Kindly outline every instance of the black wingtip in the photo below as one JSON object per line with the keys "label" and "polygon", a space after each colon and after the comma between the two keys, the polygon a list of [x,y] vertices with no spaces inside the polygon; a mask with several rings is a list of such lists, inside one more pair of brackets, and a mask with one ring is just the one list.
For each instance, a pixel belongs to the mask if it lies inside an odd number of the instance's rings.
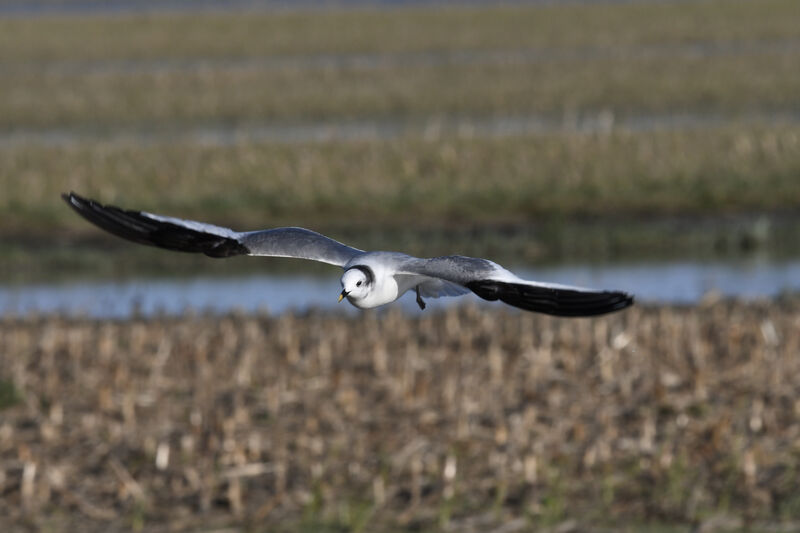
{"label": "black wingtip", "polygon": [[72,207],[74,207],[73,199],[80,199],[80,197],[73,192],[71,191],[68,193],[63,193],[62,192],[61,197],[66,203]]}
{"label": "black wingtip", "polygon": [[[634,305],[635,299],[633,295],[622,291],[605,291],[601,294],[607,295],[608,301],[607,310],[598,312],[597,314],[602,314],[619,311]],[[602,305],[598,307],[602,308]]]}
{"label": "black wingtip", "polygon": [[79,195],[73,191],[68,192],[70,193],[62,193],[61,196],[64,201],[72,208],[80,214],[88,208],[93,205],[101,205],[94,201],[95,200],[88,199]]}
{"label": "black wingtip", "polygon": [[67,204],[88,221],[102,229],[119,237],[141,244],[154,246],[176,251],[195,253],[203,253],[211,257],[225,257],[248,254],[250,250],[236,239],[223,235],[203,231],[155,218],[139,211],[125,210],[115,206],[105,205],[72,192],[61,195]]}
{"label": "black wingtip", "polygon": [[588,317],[601,315],[622,310],[634,304],[634,295],[620,291],[597,291],[502,282],[491,280],[482,280],[467,284],[468,288],[483,299],[491,301],[499,300],[509,305],[525,310],[561,317]]}

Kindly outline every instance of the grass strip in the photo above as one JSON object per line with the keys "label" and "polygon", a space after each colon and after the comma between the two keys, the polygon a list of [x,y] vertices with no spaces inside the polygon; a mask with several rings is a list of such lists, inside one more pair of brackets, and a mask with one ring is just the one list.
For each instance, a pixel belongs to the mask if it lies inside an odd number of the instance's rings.
{"label": "grass strip", "polygon": [[74,190],[106,202],[179,216],[200,218],[246,229],[282,224],[325,225],[449,225],[457,222],[490,223],[553,220],[566,217],[704,214],[788,210],[800,206],[800,127],[792,125],[714,127],[708,130],[556,134],[491,139],[475,138],[406,139],[387,141],[294,145],[254,144],[229,146],[92,144],[61,147],[21,147],[5,150],[0,161],[0,210],[5,234],[22,234],[48,230],[86,232],[90,229],[61,204],[60,192]]}
{"label": "grass strip", "polygon": [[218,12],[195,14],[158,13],[120,15],[10,17],[0,20],[0,63],[50,62],[78,58],[88,60],[125,59],[255,57],[283,54],[345,53],[364,51],[399,52],[530,47],[601,46],[611,44],[634,46],[668,42],[687,43],[707,40],[713,42],[748,39],[769,40],[797,37],[800,19],[794,0],[706,0],[687,2],[670,2],[524,5],[510,6],[441,6],[426,8]]}
{"label": "grass strip", "polygon": [[668,112],[739,113],[755,110],[800,111],[800,71],[797,67],[797,49],[776,49],[761,53],[706,57],[689,55],[615,56],[600,58],[570,58],[524,65],[512,62],[436,65],[394,65],[383,69],[351,67],[309,69],[288,67],[269,69],[219,66],[185,70],[79,73],[26,72],[0,78],[0,129],[61,127],[88,128],[183,126],[192,125],[363,119],[422,119],[440,115],[503,115],[538,114],[554,117],[607,110],[619,115]]}

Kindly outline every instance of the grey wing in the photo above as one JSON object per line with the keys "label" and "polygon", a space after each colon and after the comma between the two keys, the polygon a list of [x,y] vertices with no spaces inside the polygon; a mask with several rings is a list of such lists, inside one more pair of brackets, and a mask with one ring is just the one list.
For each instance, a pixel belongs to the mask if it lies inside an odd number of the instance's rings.
{"label": "grey wing", "polygon": [[237,232],[227,228],[199,222],[157,215],[141,211],[125,210],[118,207],[104,205],[72,193],[61,196],[80,215],[97,226],[117,236],[142,244],[178,251],[200,253],[213,257],[227,257],[237,255],[272,256],[307,259],[342,266],[355,256],[363,252],[307,229],[290,227],[248,232]]}
{"label": "grey wing", "polygon": [[249,249],[249,255],[302,258],[332,264],[342,267],[354,257],[365,253],[360,250],[349,246],[310,230],[297,227],[286,227],[250,232],[242,234],[241,242]]}
{"label": "grey wing", "polygon": [[498,300],[521,309],[558,316],[578,317],[599,315],[623,309],[633,304],[633,296],[620,291],[596,290],[557,284],[535,282],[521,279],[496,263],[485,259],[457,256],[446,256],[428,259],[411,258],[402,265],[403,273],[415,274],[442,279],[469,289],[483,299],[493,301]]}

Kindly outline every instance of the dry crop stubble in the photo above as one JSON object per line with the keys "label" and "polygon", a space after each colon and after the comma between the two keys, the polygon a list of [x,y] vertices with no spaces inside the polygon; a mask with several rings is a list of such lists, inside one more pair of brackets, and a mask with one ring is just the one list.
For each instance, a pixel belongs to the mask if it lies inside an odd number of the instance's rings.
{"label": "dry crop stubble", "polygon": [[6,525],[45,524],[49,515],[119,529],[136,522],[150,526],[194,527],[200,524],[337,525],[345,528],[454,527],[469,530],[492,524],[556,524],[573,517],[581,523],[699,523],[720,515],[735,524],[793,522],[800,511],[795,488],[800,425],[796,424],[800,309],[795,299],[767,303],[714,302],[695,308],[645,306],[602,319],[568,321],[526,314],[468,308],[411,318],[394,311],[345,317],[327,314],[166,318],[123,322],[56,318],[3,319],[0,346],[3,385],[14,389],[3,406],[0,428],[0,481]]}

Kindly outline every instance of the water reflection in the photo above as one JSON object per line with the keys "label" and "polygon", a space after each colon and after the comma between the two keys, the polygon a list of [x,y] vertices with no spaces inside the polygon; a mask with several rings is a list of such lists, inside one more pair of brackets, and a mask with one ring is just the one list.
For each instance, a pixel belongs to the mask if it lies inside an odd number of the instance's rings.
{"label": "water reflection", "polygon": [[[188,279],[142,279],[95,282],[87,281],[65,284],[44,284],[0,287],[0,314],[62,313],[100,318],[124,318],[137,314],[145,316],[180,314],[187,311],[222,313],[233,310],[279,313],[289,310],[300,311],[316,308],[352,313],[358,312],[349,305],[336,303],[339,287],[338,274],[322,277],[261,275],[232,278],[201,277]],[[712,290],[724,295],[749,299],[774,296],[782,292],[800,290],[800,259],[781,262],[751,259],[738,261],[695,262],[689,261],[601,265],[576,264],[532,269],[514,268],[521,275],[534,279],[602,288],[622,289],[634,293],[639,302],[696,303]],[[481,302],[476,296],[458,298],[445,298],[431,301],[427,312],[469,302]],[[410,293],[393,305],[411,313],[420,313]]]}

